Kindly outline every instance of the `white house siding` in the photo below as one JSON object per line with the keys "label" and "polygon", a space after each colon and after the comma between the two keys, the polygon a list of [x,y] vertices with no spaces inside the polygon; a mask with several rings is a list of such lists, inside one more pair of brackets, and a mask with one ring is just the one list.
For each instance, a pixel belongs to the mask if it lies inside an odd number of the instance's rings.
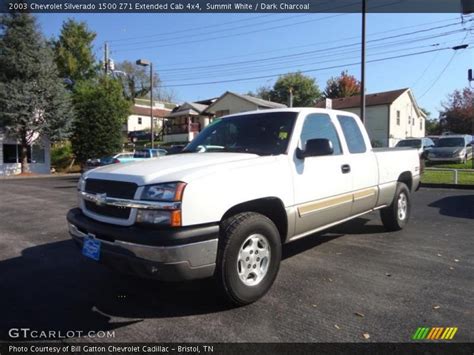
{"label": "white house siding", "polygon": [[228,114],[233,114],[237,113],[250,111],[258,109],[258,105],[242,99],[236,96],[232,95],[226,95],[212,106],[211,113],[215,113],[219,111],[229,111]]}
{"label": "white house siding", "polygon": [[[146,130],[150,130],[151,125],[151,121],[150,116],[136,115],[131,115],[128,117],[127,124],[127,132],[139,131]],[[154,117],[155,127],[156,128],[160,129],[162,124],[162,118],[160,118]],[[141,125],[139,122],[141,117]]]}
{"label": "white house siding", "polygon": [[[366,119],[365,126],[371,141],[374,144],[375,141],[383,146],[388,146],[388,135],[389,105],[379,105],[377,106],[372,106],[366,107]],[[360,116],[360,108],[349,108],[342,110],[351,112]]]}
{"label": "white house siding", "polygon": [[[390,131],[390,146],[394,146],[399,141],[408,137],[425,137],[425,118],[417,113],[417,111],[408,92],[405,92],[393,102],[390,108],[391,112]],[[397,124],[397,111],[400,111],[400,124]],[[421,128],[419,127],[421,122]]]}
{"label": "white house siding", "polygon": [[[14,140],[6,138],[4,133],[0,133],[0,176],[6,176],[20,174],[21,172],[21,163],[4,163],[3,144],[19,144]],[[31,172],[35,174],[50,174],[51,168],[51,158],[50,147],[51,145],[49,139],[43,137],[42,139],[38,139],[37,142],[41,145],[44,150],[44,163],[36,163],[32,162],[29,166]],[[18,155],[18,161],[20,159]]]}

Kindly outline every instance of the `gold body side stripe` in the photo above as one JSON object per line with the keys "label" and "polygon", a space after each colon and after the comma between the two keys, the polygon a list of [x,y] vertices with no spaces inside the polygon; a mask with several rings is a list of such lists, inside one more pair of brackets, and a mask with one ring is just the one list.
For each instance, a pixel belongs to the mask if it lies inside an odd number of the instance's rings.
{"label": "gold body side stripe", "polygon": [[307,214],[325,209],[330,208],[336,207],[343,204],[350,203],[366,198],[368,198],[376,195],[377,187],[371,187],[371,188],[360,190],[323,199],[322,200],[312,201],[308,203],[302,204],[297,207],[299,216],[301,217]]}

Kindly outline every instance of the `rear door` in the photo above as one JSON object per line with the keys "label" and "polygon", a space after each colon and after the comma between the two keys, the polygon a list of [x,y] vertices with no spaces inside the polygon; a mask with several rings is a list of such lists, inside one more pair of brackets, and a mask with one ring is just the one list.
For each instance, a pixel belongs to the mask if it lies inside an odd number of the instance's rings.
{"label": "rear door", "polygon": [[367,136],[364,137],[363,131],[360,123],[359,118],[351,115],[337,114],[337,119],[343,133],[347,146],[347,151],[349,158],[352,179],[353,201],[351,215],[355,215],[369,210],[375,207],[378,195],[378,167],[375,155],[371,150]]}
{"label": "rear door", "polygon": [[295,202],[297,210],[295,235],[307,232],[328,224],[348,217],[351,213],[352,197],[352,183],[351,172],[343,169],[348,163],[348,157],[344,154],[339,134],[331,116],[326,113],[311,113],[304,118],[303,125],[299,139],[299,148],[304,149],[308,139],[325,138],[330,140],[334,149],[333,155],[313,157],[308,157],[303,160],[294,156],[294,182]]}

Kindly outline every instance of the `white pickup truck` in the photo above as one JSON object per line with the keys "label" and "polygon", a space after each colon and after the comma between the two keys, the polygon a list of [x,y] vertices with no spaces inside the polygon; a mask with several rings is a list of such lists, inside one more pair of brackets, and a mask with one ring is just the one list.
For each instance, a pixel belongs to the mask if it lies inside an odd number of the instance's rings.
{"label": "white pickup truck", "polygon": [[412,192],[417,189],[420,179],[420,161],[416,149],[372,149],[368,136],[359,118],[349,112],[311,108],[292,108],[250,112],[228,116],[205,128],[185,149],[183,153],[142,162],[112,165],[92,170],[82,176],[78,185],[79,207],[69,211],[67,218],[70,233],[84,255],[124,272],[164,280],[179,280],[216,277],[228,298],[238,305],[254,302],[267,292],[276,278],[280,264],[282,245],[375,210],[380,210],[383,224],[390,231],[402,229],[409,219]]}

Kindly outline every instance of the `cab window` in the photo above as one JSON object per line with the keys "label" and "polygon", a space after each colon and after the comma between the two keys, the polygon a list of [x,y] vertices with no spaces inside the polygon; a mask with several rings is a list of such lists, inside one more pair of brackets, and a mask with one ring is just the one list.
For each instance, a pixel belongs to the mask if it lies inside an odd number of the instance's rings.
{"label": "cab window", "polygon": [[306,142],[311,139],[327,139],[332,142],[333,150],[333,155],[338,155],[342,154],[342,151],[339,138],[336,130],[328,114],[309,114],[305,119],[302,130],[300,138],[302,147],[301,148],[305,150]]}
{"label": "cab window", "polygon": [[362,153],[366,152],[366,145],[363,137],[359,127],[357,123],[353,117],[349,116],[338,115],[338,120],[341,126],[350,153],[356,154],[357,153]]}

